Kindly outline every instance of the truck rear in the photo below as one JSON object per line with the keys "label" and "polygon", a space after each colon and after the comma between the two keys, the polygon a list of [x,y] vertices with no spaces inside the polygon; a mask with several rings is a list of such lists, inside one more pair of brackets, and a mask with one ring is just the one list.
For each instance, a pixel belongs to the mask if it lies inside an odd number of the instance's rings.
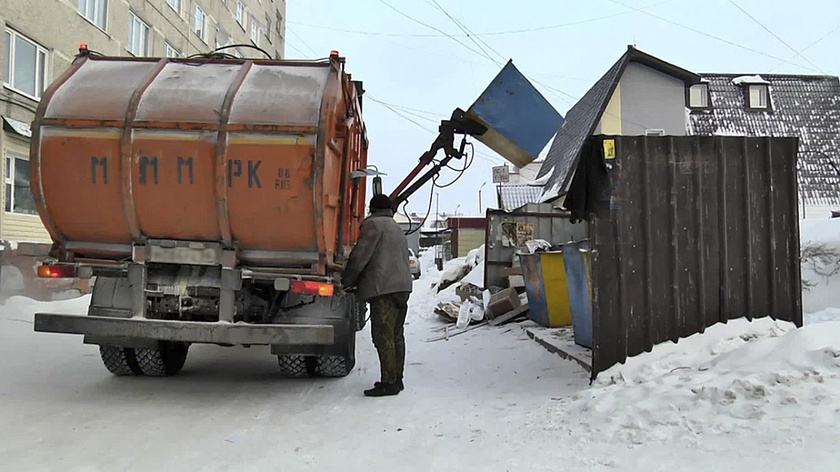
{"label": "truck rear", "polygon": [[204,343],[231,346],[268,345],[286,375],[346,376],[355,364],[355,333],[363,327],[365,317],[356,299],[339,285],[343,263],[357,238],[365,206],[364,170],[367,165],[367,141],[362,114],[363,85],[344,71],[344,59],[333,53],[328,60],[307,62],[213,58],[118,58],[84,54],[44,93],[34,122],[31,150],[32,190],[42,221],[52,237],[54,262],[40,267],[39,276],[95,278],[88,316],[40,313],[35,316],[35,331],[82,334],[86,343],[99,345],[103,364],[115,375],[173,375],[182,368],[191,344]]}

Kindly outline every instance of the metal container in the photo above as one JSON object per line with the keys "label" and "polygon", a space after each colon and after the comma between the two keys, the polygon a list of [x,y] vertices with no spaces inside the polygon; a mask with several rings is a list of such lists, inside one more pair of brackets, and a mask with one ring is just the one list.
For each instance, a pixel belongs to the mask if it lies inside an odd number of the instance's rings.
{"label": "metal container", "polygon": [[534,160],[559,128],[563,121],[562,117],[517,68],[509,61],[475,102],[467,111],[467,115],[488,128],[487,132],[476,138],[517,167],[523,167]]}
{"label": "metal container", "polygon": [[593,342],[592,321],[591,272],[589,241],[579,241],[561,245],[566,278],[566,285],[571,309],[574,340],[576,344],[592,349]]}
{"label": "metal container", "polygon": [[532,203],[511,212],[488,209],[486,213],[485,252],[485,283],[487,287],[496,286],[503,287],[507,282],[507,277],[501,272],[506,268],[510,267],[516,255],[519,245],[517,241],[511,241],[509,237],[504,234],[503,225],[523,223],[533,226],[532,238],[545,240],[552,244],[557,244],[586,238],[586,225],[572,224],[569,220],[569,213],[555,211],[551,204],[538,204]]}
{"label": "metal container", "polygon": [[34,124],[31,151],[32,189],[43,223],[66,257],[125,259],[132,256],[132,246],[151,240],[217,242],[237,252],[237,259],[245,264],[283,268],[302,273],[324,274],[355,242],[365,203],[364,179],[350,181],[350,172],[366,167],[367,142],[360,114],[361,85],[343,72],[343,59],[314,62],[191,59],[105,58],[81,57],[44,93]]}
{"label": "metal container", "polygon": [[520,258],[529,306],[529,316],[532,321],[544,327],[560,327],[572,324],[572,314],[566,279],[566,274],[563,257],[563,252],[556,251],[531,254],[520,254]]}

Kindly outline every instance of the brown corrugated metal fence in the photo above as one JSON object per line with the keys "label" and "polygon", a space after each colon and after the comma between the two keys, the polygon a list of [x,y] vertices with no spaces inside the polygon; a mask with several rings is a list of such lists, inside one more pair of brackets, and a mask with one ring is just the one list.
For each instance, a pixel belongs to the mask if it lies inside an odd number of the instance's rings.
{"label": "brown corrugated metal fence", "polygon": [[[716,323],[742,317],[751,319],[768,316],[802,325],[796,168],[797,138],[696,137],[593,137],[577,168],[599,166],[609,178],[601,181],[612,188],[608,211],[605,201],[598,217],[590,220],[597,250],[593,263],[593,376],[616,363],[651,349],[654,344],[695,334]],[[599,193],[597,178],[577,180],[569,192]]]}

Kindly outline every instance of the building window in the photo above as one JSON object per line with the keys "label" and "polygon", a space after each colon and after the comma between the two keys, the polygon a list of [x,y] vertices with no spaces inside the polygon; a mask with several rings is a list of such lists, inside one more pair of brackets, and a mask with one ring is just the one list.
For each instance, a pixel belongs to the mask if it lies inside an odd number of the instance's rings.
{"label": "building window", "polygon": [[250,37],[252,41],[255,45],[259,45],[259,29],[260,31],[259,25],[255,18],[251,17],[250,33]]}
{"label": "building window", "polygon": [[237,22],[244,28],[247,16],[246,15],[245,7],[242,1],[238,0],[236,7],[236,12],[235,17]]}
{"label": "building window", "polygon": [[5,55],[6,68],[4,79],[4,84],[14,90],[35,99],[40,99],[45,86],[47,51],[36,43],[14,31],[8,29],[3,33],[6,46]]}
{"label": "building window", "polygon": [[709,108],[709,91],[708,84],[704,83],[700,84],[696,84],[690,87],[689,92],[689,108]]}
{"label": "building window", "polygon": [[101,29],[105,30],[106,6],[106,0],[77,0],[77,11]]}
{"label": "building window", "polygon": [[206,26],[207,18],[205,12],[198,6],[196,6],[195,14],[194,31],[197,36],[203,41],[206,42]]}
{"label": "building window", "polygon": [[270,15],[267,13],[265,14],[266,24],[266,37],[270,39],[270,35],[272,19]]}
{"label": "building window", "polygon": [[165,57],[172,58],[176,58],[181,56],[180,52],[177,49],[167,42],[165,42]]}
{"label": "building window", "polygon": [[23,157],[8,153],[6,157],[5,170],[5,211],[12,213],[36,215],[37,211],[32,193],[30,189],[30,170],[29,161]]}
{"label": "building window", "polygon": [[648,136],[665,136],[665,130],[663,129],[646,129],[645,131],[645,135]]}
{"label": "building window", "polygon": [[748,90],[749,108],[756,109],[769,109],[769,101],[768,86],[763,84],[758,84],[756,85],[750,85]]}
{"label": "building window", "polygon": [[166,0],[167,4],[175,10],[180,16],[181,8],[181,0]]}
{"label": "building window", "polygon": [[146,55],[147,47],[147,42],[149,27],[132,12],[129,12],[129,26],[128,43],[126,49],[135,56],[142,56]]}

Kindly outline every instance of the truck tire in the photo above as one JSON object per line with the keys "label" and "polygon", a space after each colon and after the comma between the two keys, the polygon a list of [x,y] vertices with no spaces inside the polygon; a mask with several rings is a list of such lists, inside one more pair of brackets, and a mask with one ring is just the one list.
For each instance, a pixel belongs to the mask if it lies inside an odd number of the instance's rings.
{"label": "truck tire", "polygon": [[345,377],[351,372],[355,364],[355,360],[348,356],[332,356],[326,355],[318,357],[318,375],[325,377]]}
{"label": "truck tire", "polygon": [[142,375],[142,372],[137,362],[135,350],[130,348],[124,348],[116,346],[100,346],[99,349],[102,361],[108,371],[115,375],[119,376]]}
{"label": "truck tire", "polygon": [[303,378],[314,374],[317,367],[317,360],[314,356],[298,355],[278,355],[278,364],[280,368],[281,376],[289,378]]}
{"label": "truck tire", "polygon": [[156,349],[136,349],[136,356],[137,364],[144,375],[161,377],[175,375],[180,372],[184,365],[187,357],[189,346],[181,343],[172,343],[162,342],[160,348]]}

